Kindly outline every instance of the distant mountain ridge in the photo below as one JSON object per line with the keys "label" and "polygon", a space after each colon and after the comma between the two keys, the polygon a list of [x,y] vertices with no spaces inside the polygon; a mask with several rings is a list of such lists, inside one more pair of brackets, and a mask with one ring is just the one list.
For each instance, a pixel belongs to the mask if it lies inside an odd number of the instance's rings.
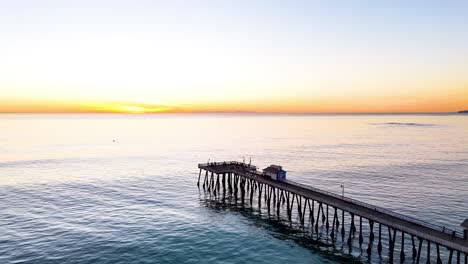
{"label": "distant mountain ridge", "polygon": [[460,111],[457,113],[468,114],[468,110],[463,110],[461,111]]}

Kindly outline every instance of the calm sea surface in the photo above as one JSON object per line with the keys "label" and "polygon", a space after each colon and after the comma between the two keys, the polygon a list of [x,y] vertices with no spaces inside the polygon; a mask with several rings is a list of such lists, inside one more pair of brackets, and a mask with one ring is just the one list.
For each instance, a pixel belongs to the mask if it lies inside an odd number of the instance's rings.
{"label": "calm sea surface", "polygon": [[198,175],[197,162],[251,159],[252,163],[262,168],[273,163],[282,165],[288,172],[287,178],[341,194],[340,184],[346,185],[344,195],[449,228],[457,228],[468,215],[468,115],[309,115],[299,116],[277,115],[24,115],[0,114],[0,263],[289,263],[387,262],[387,258],[375,256],[369,259],[364,249],[342,247],[316,235],[310,235],[284,220],[269,216],[264,209],[231,203],[230,199],[214,199],[196,187]]}

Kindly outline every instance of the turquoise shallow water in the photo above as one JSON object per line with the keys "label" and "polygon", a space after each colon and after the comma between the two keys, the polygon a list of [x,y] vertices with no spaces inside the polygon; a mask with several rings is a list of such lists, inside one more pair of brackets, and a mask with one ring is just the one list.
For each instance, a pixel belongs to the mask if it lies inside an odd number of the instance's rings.
{"label": "turquoise shallow water", "polygon": [[456,228],[468,215],[468,117],[454,115],[318,115],[314,116],[202,115],[0,115],[0,263],[9,263],[291,263],[388,262],[387,256],[370,258],[356,245],[350,251],[339,242],[335,244],[285,221],[268,215],[265,210],[206,195],[196,187],[198,174],[197,163],[213,160],[242,160],[242,155],[261,167],[280,162],[288,171],[288,178],[333,192],[340,193],[340,184],[345,183],[345,195],[450,228]]}

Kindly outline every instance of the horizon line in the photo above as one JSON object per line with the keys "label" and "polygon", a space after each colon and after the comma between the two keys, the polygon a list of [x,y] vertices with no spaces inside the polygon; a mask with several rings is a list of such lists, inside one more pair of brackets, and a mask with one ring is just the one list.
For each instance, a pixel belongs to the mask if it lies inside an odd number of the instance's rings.
{"label": "horizon line", "polygon": [[235,114],[240,114],[275,115],[347,115],[366,114],[370,115],[372,114],[376,115],[383,114],[425,114],[459,114],[463,111],[468,111],[466,110],[462,110],[458,111],[451,111],[447,112],[443,111],[437,112],[267,112],[245,111],[203,111],[185,112],[181,111],[179,112],[175,111],[157,112],[142,112],[138,113],[130,112],[105,112],[107,111],[99,112],[100,111],[92,112],[20,112],[0,112],[0,114],[112,114],[123,115],[121,114],[130,115],[149,115],[172,114]]}

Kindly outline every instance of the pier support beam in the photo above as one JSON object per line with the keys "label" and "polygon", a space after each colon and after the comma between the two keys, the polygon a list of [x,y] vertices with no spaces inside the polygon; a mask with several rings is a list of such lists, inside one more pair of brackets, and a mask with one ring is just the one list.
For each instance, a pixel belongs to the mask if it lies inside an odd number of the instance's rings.
{"label": "pier support beam", "polygon": [[258,190],[258,206],[261,210],[261,203],[263,184],[261,183],[259,183]]}
{"label": "pier support beam", "polygon": [[214,190],[215,181],[214,178],[214,174],[212,171],[211,175],[211,179],[210,190]]}
{"label": "pier support beam", "polygon": [[326,220],[325,214],[325,210],[323,209],[323,205],[321,202],[320,204],[322,215],[322,226],[325,222],[325,218]]}
{"label": "pier support beam", "polygon": [[244,181],[242,180],[244,179],[239,176],[239,181],[238,179],[239,185],[240,195],[241,203],[244,203],[244,192],[243,183]]}
{"label": "pier support beam", "polygon": [[417,258],[416,263],[420,263],[420,259],[422,247],[423,239],[419,237],[418,236],[419,243],[417,255]]}
{"label": "pier support beam", "polygon": [[367,250],[367,254],[370,256],[371,255],[374,238],[374,235],[373,230],[374,222],[371,220],[369,220],[369,224],[370,232],[368,244]]}
{"label": "pier support beam", "polygon": [[199,173],[197,184],[198,188],[199,187],[201,174],[202,170],[201,167]]}
{"label": "pier support beam", "polygon": [[354,225],[354,213],[351,213],[351,220],[350,229],[349,236],[347,242],[348,246],[351,246],[352,242],[351,244],[352,240],[352,236],[353,232],[352,232]]}
{"label": "pier support beam", "polygon": [[378,251],[379,255],[381,254],[382,250],[382,241],[381,243],[382,231],[381,233],[382,229],[382,225],[383,224],[379,223],[379,236],[378,247]]}
{"label": "pier support beam", "polygon": [[452,263],[453,253],[453,249],[449,248],[447,248],[449,251],[449,255],[448,264],[451,264]]}
{"label": "pier support beam", "polygon": [[404,246],[405,238],[405,232],[402,232],[401,244],[400,259],[401,262],[404,262],[405,258]]}
{"label": "pier support beam", "polygon": [[306,210],[308,199],[306,198],[304,198],[304,206],[302,210],[302,215],[301,224],[304,225],[306,214]]}
{"label": "pier support beam", "polygon": [[442,262],[440,254],[439,244],[436,244],[437,258],[437,264],[442,264]]}
{"label": "pier support beam", "polygon": [[359,244],[361,248],[363,242],[362,227],[362,218],[360,215],[360,223],[359,221],[360,226],[359,239]]}
{"label": "pier support beam", "polygon": [[297,208],[299,219],[299,220],[302,224],[302,197],[298,195],[296,195]]}
{"label": "pier support beam", "polygon": [[340,224],[338,214],[337,209],[335,206],[335,211],[336,223],[336,227],[337,231],[338,231]]}
{"label": "pier support beam", "polygon": [[277,215],[279,218],[280,213],[281,199],[280,193],[280,189],[277,189],[277,198],[278,196],[276,207]]}
{"label": "pier support beam", "polygon": [[208,175],[208,171],[206,171],[203,184],[203,188],[205,191],[206,182],[207,184]]}
{"label": "pier support beam", "polygon": [[253,197],[255,189],[255,186],[252,181],[250,184],[250,205],[252,205],[253,201]]}
{"label": "pier support beam", "polygon": [[394,251],[393,243],[394,237],[392,239],[392,235],[390,227],[387,226],[388,231],[389,243],[389,262],[392,263],[393,263],[393,259]]}
{"label": "pier support beam", "polygon": [[390,262],[393,262],[394,253],[394,249],[396,237],[396,229],[393,229],[393,237],[391,233],[391,229],[392,228],[388,227],[389,239],[389,254]]}
{"label": "pier support beam", "polygon": [[267,202],[268,214],[270,214],[271,199],[272,193],[272,187],[270,186],[268,186],[268,195]]}
{"label": "pier support beam", "polygon": [[211,177],[210,174],[209,175],[207,170],[206,185],[206,189],[209,193],[210,191],[210,183],[211,185],[210,180]]}
{"label": "pier support beam", "polygon": [[237,201],[238,188],[239,176],[235,174],[234,175],[234,196]]}
{"label": "pier support beam", "polygon": [[320,202],[319,202],[317,215],[317,219],[315,227],[316,232],[318,232],[318,227],[320,216],[320,211],[322,207],[322,203]]}
{"label": "pier support beam", "polygon": [[294,205],[294,201],[296,197],[297,196],[293,193],[291,201],[291,206],[289,212],[289,220],[291,221],[293,207]]}
{"label": "pier support beam", "polygon": [[372,251],[372,243],[373,242],[369,241],[368,246],[366,250],[366,251],[369,257],[371,255]]}
{"label": "pier support beam", "polygon": [[311,224],[313,228],[315,220],[314,215],[314,210],[315,202],[316,201],[312,200],[312,207],[310,212],[311,218]]}
{"label": "pier support beam", "polygon": [[344,216],[344,210],[342,210],[342,221],[341,225],[342,224],[341,232],[342,238],[343,243],[344,241],[345,231]]}
{"label": "pier support beam", "polygon": [[272,203],[275,209],[276,206],[276,190],[273,186],[272,189],[273,203]]}
{"label": "pier support beam", "polygon": [[427,258],[426,263],[429,264],[430,264],[430,249],[431,249],[430,245],[430,241],[427,241]]}
{"label": "pier support beam", "polygon": [[232,194],[232,188],[231,181],[232,183],[231,177],[231,173],[228,173],[227,177],[228,177],[227,183],[228,181],[228,186],[229,194]]}
{"label": "pier support beam", "polygon": [[338,208],[334,207],[334,211],[332,223],[331,228],[331,232],[330,237],[331,235],[332,240],[334,240],[335,229],[335,225],[337,218],[337,209]]}
{"label": "pier support beam", "polygon": [[328,235],[329,225],[329,207],[327,203],[326,208],[326,229]]}
{"label": "pier support beam", "polygon": [[314,215],[313,217],[313,212],[311,208],[310,201],[312,200],[308,199],[307,200],[307,205],[309,209],[309,221],[312,227],[313,227],[313,219]]}
{"label": "pier support beam", "polygon": [[219,188],[219,175],[217,172],[216,177],[216,181],[214,187],[214,193],[215,197],[217,195],[217,191]]}
{"label": "pier support beam", "polygon": [[212,174],[214,173],[212,173],[208,176],[207,185],[207,191],[210,192],[211,188],[211,182]]}
{"label": "pier support beam", "polygon": [[223,173],[222,176],[222,184],[223,192],[223,196],[225,196],[226,192],[226,173]]}
{"label": "pier support beam", "polygon": [[450,264],[452,263],[453,253],[453,249],[449,248],[446,249],[449,250],[449,258],[447,263]]}

